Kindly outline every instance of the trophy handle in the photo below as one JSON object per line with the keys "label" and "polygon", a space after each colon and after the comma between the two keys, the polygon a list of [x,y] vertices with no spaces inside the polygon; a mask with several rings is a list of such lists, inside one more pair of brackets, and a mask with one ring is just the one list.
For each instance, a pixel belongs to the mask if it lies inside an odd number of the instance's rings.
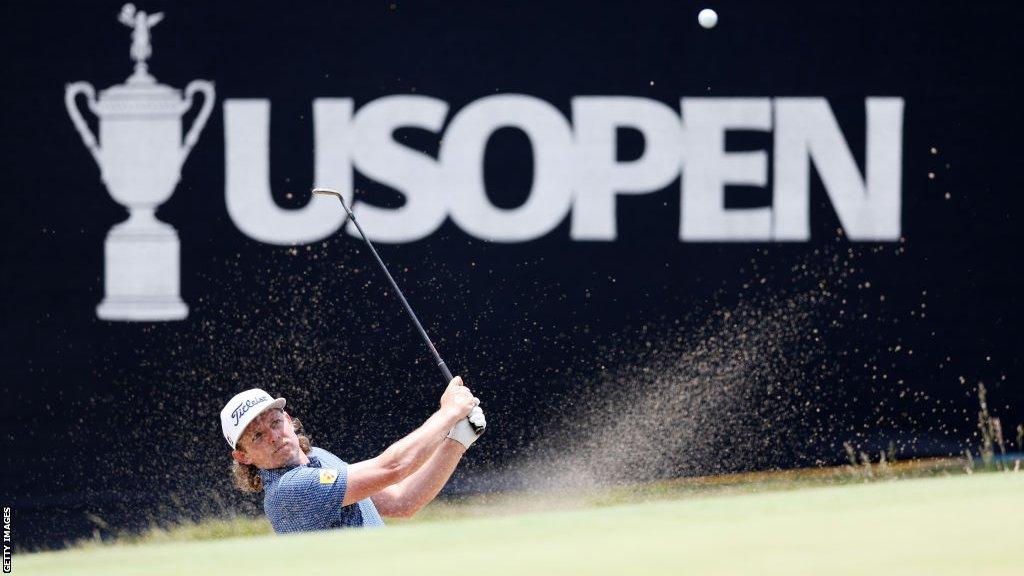
{"label": "trophy handle", "polygon": [[76,99],[79,94],[85,94],[89,108],[96,114],[96,104],[95,91],[92,85],[83,81],[67,84],[65,95],[65,105],[75,127],[79,133],[84,143],[91,153],[98,166],[102,169],[102,165],[100,157],[100,150],[96,138],[90,130],[79,110]]}
{"label": "trophy handle", "polygon": [[215,98],[213,83],[205,80],[195,80],[186,85],[184,109],[186,111],[192,107],[193,99],[196,92],[200,92],[204,95],[202,107],[187,134],[181,152],[181,163],[183,164],[195,144],[211,113]]}

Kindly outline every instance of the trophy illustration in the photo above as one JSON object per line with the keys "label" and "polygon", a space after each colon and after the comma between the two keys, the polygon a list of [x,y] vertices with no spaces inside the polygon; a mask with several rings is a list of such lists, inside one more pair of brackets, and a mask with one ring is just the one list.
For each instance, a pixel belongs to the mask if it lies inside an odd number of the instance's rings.
{"label": "trophy illustration", "polygon": [[[156,219],[155,210],[173,194],[180,177],[181,167],[197,140],[210,114],[214,101],[214,88],[211,82],[196,79],[186,86],[183,99],[179,90],[159,83],[149,74],[146,60],[151,56],[150,31],[163,17],[163,13],[151,14],[137,10],[133,4],[125,4],[118,20],[132,29],[131,56],[135,63],[134,72],[125,82],[101,91],[97,99],[93,85],[86,82],[71,83],[66,87],[65,104],[75,127],[100,168],[102,180],[113,199],[128,209],[128,219],[112,227],[105,240],[105,296],[97,308],[97,316],[104,320],[139,321],[184,320],[189,309],[180,296],[180,247],[175,227]],[[203,95],[202,107],[182,142],[182,117],[191,108],[196,92]],[[88,107],[98,119],[99,142],[80,113],[76,100],[79,95],[85,96]]]}

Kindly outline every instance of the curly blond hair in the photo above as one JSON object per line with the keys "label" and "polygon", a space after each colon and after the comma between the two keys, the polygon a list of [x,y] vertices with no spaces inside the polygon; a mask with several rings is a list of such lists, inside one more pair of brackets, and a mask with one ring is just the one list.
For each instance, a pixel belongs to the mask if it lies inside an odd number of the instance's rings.
{"label": "curly blond hair", "polygon": [[[232,460],[232,473],[235,487],[246,493],[258,493],[263,491],[262,479],[259,475],[259,469],[255,465],[245,464]],[[311,447],[311,443],[309,438],[306,434],[299,419],[297,418],[292,418],[293,427],[297,436],[299,445],[304,453],[309,454]],[[237,450],[244,451],[240,446]]]}

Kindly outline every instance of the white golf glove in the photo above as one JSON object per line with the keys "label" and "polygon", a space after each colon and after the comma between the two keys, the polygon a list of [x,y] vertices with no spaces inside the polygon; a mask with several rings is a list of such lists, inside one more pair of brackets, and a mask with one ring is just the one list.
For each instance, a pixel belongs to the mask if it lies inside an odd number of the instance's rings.
{"label": "white golf glove", "polygon": [[467,449],[482,435],[486,428],[486,420],[483,411],[478,405],[470,413],[467,418],[460,420],[450,431],[447,437],[457,441],[465,446]]}

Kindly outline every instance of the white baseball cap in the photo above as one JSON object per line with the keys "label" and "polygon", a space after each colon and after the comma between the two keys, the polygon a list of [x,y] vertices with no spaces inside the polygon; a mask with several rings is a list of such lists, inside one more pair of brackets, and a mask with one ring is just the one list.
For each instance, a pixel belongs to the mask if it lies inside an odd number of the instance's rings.
{"label": "white baseball cap", "polygon": [[230,446],[235,449],[239,438],[250,423],[266,410],[272,408],[283,408],[287,402],[283,397],[273,400],[270,394],[259,388],[254,388],[237,394],[225,405],[220,414],[223,433]]}

